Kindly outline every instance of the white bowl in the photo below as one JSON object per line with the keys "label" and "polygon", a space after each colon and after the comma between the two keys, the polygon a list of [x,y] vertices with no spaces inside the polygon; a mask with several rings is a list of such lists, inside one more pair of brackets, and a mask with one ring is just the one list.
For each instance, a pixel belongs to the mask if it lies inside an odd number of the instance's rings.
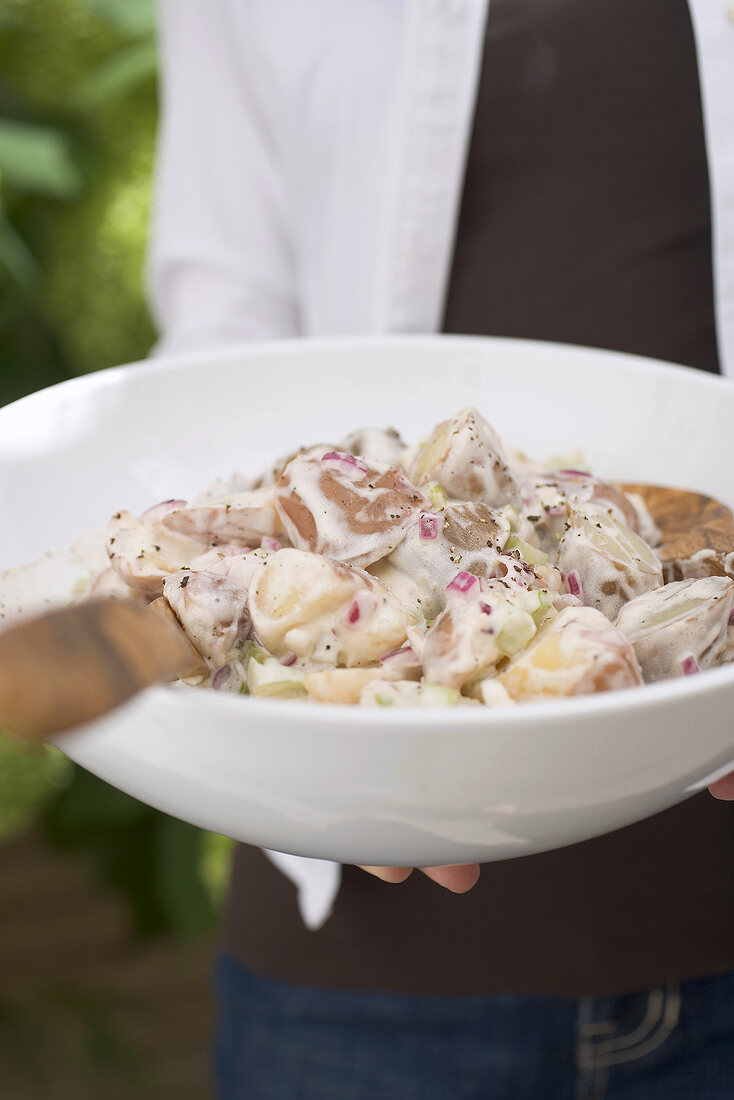
{"label": "white bowl", "polygon": [[[354,863],[420,865],[493,860],[568,844],[626,825],[681,801],[711,775],[734,763],[734,665],[677,681],[572,700],[496,709],[386,710],[252,699],[194,690],[157,687],[62,744],[65,751],[86,768],[154,806],[202,826],[272,849]],[[393,338],[294,342],[237,348],[120,368],[66,382],[0,410],[0,505],[3,520],[0,568],[32,560],[49,547],[69,544],[82,529],[101,525],[119,507],[137,511],[164,497],[191,497],[215,476],[256,469],[295,444],[338,439],[354,426],[394,424],[411,441],[464,404],[476,404],[508,441],[539,457],[580,447],[599,474],[697,488],[734,504],[734,385],[692,371],[607,352],[528,342],[466,338]]]}

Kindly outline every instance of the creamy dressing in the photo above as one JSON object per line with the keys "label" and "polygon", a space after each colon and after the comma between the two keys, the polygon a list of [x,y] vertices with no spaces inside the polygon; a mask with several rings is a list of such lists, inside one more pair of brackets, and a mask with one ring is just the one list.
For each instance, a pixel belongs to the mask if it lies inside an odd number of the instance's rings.
{"label": "creamy dressing", "polygon": [[504,444],[477,411],[469,407],[437,425],[421,443],[408,447],[394,429],[366,428],[352,432],[337,445],[298,447],[249,484],[245,473],[214,484],[192,503],[172,499],[155,504],[139,517],[121,511],[112,518],[106,535],[107,567],[97,567],[74,588],[74,597],[101,595],[149,600],[163,593],[190,640],[210,665],[210,688],[273,697],[384,706],[508,705],[528,700],[597,692],[694,672],[733,659],[734,554],[705,549],[666,568],[666,574],[685,578],[663,586],[663,570],[654,549],[661,539],[641,499],[578,468],[546,469]]}

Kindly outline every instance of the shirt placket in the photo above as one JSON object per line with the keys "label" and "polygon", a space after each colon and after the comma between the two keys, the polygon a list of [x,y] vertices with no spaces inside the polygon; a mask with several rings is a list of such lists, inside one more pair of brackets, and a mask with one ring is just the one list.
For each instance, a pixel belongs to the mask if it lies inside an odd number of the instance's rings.
{"label": "shirt placket", "polygon": [[391,169],[393,177],[384,229],[374,309],[374,330],[392,332],[432,332],[440,325],[452,254],[480,66],[488,0],[408,0],[401,85],[397,105],[395,138]]}

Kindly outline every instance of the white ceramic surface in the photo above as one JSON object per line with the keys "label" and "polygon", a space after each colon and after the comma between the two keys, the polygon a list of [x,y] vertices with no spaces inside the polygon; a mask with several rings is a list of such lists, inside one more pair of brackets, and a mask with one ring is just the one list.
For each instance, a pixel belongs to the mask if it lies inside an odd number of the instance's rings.
{"label": "white ceramic surface", "polygon": [[[513,857],[590,837],[640,819],[682,800],[705,777],[734,761],[734,665],[674,682],[567,701],[498,709],[386,710],[258,700],[177,688],[156,688],[63,744],[70,757],[117,786],[181,818],[269,848],[348,862],[421,865]],[[598,474],[698,488],[734,505],[734,384],[690,371],[611,353],[528,342],[463,338],[401,338],[286,343],[235,349],[116,369],[62,384],[0,410],[0,569],[29,561],[50,547],[68,545],[82,530],[101,525],[119,507],[136,511],[164,497],[191,497],[215,476],[256,469],[295,444],[336,439],[363,424],[395,424],[410,441],[466,403],[476,404],[505,438],[538,458],[580,447]]]}

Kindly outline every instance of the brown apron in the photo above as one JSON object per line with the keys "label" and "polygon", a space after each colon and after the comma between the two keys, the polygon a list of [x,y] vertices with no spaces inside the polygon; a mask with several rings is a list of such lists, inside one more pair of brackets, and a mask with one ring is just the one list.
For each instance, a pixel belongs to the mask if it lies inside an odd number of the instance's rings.
{"label": "brown apron", "polygon": [[[686,0],[492,0],[445,319],[445,331],[536,338],[605,347],[662,358],[711,371],[718,371],[713,308],[708,181],[694,40]],[[734,959],[734,808],[703,794],[640,824],[558,851],[484,866],[479,884],[469,895],[453,896],[416,873],[402,886],[389,886],[347,866],[333,913],[320,932],[307,932],[298,916],[295,889],[256,848],[239,847],[227,923],[227,945],[244,964],[272,976],[310,984],[442,994],[522,992],[600,996],[732,968]]]}

